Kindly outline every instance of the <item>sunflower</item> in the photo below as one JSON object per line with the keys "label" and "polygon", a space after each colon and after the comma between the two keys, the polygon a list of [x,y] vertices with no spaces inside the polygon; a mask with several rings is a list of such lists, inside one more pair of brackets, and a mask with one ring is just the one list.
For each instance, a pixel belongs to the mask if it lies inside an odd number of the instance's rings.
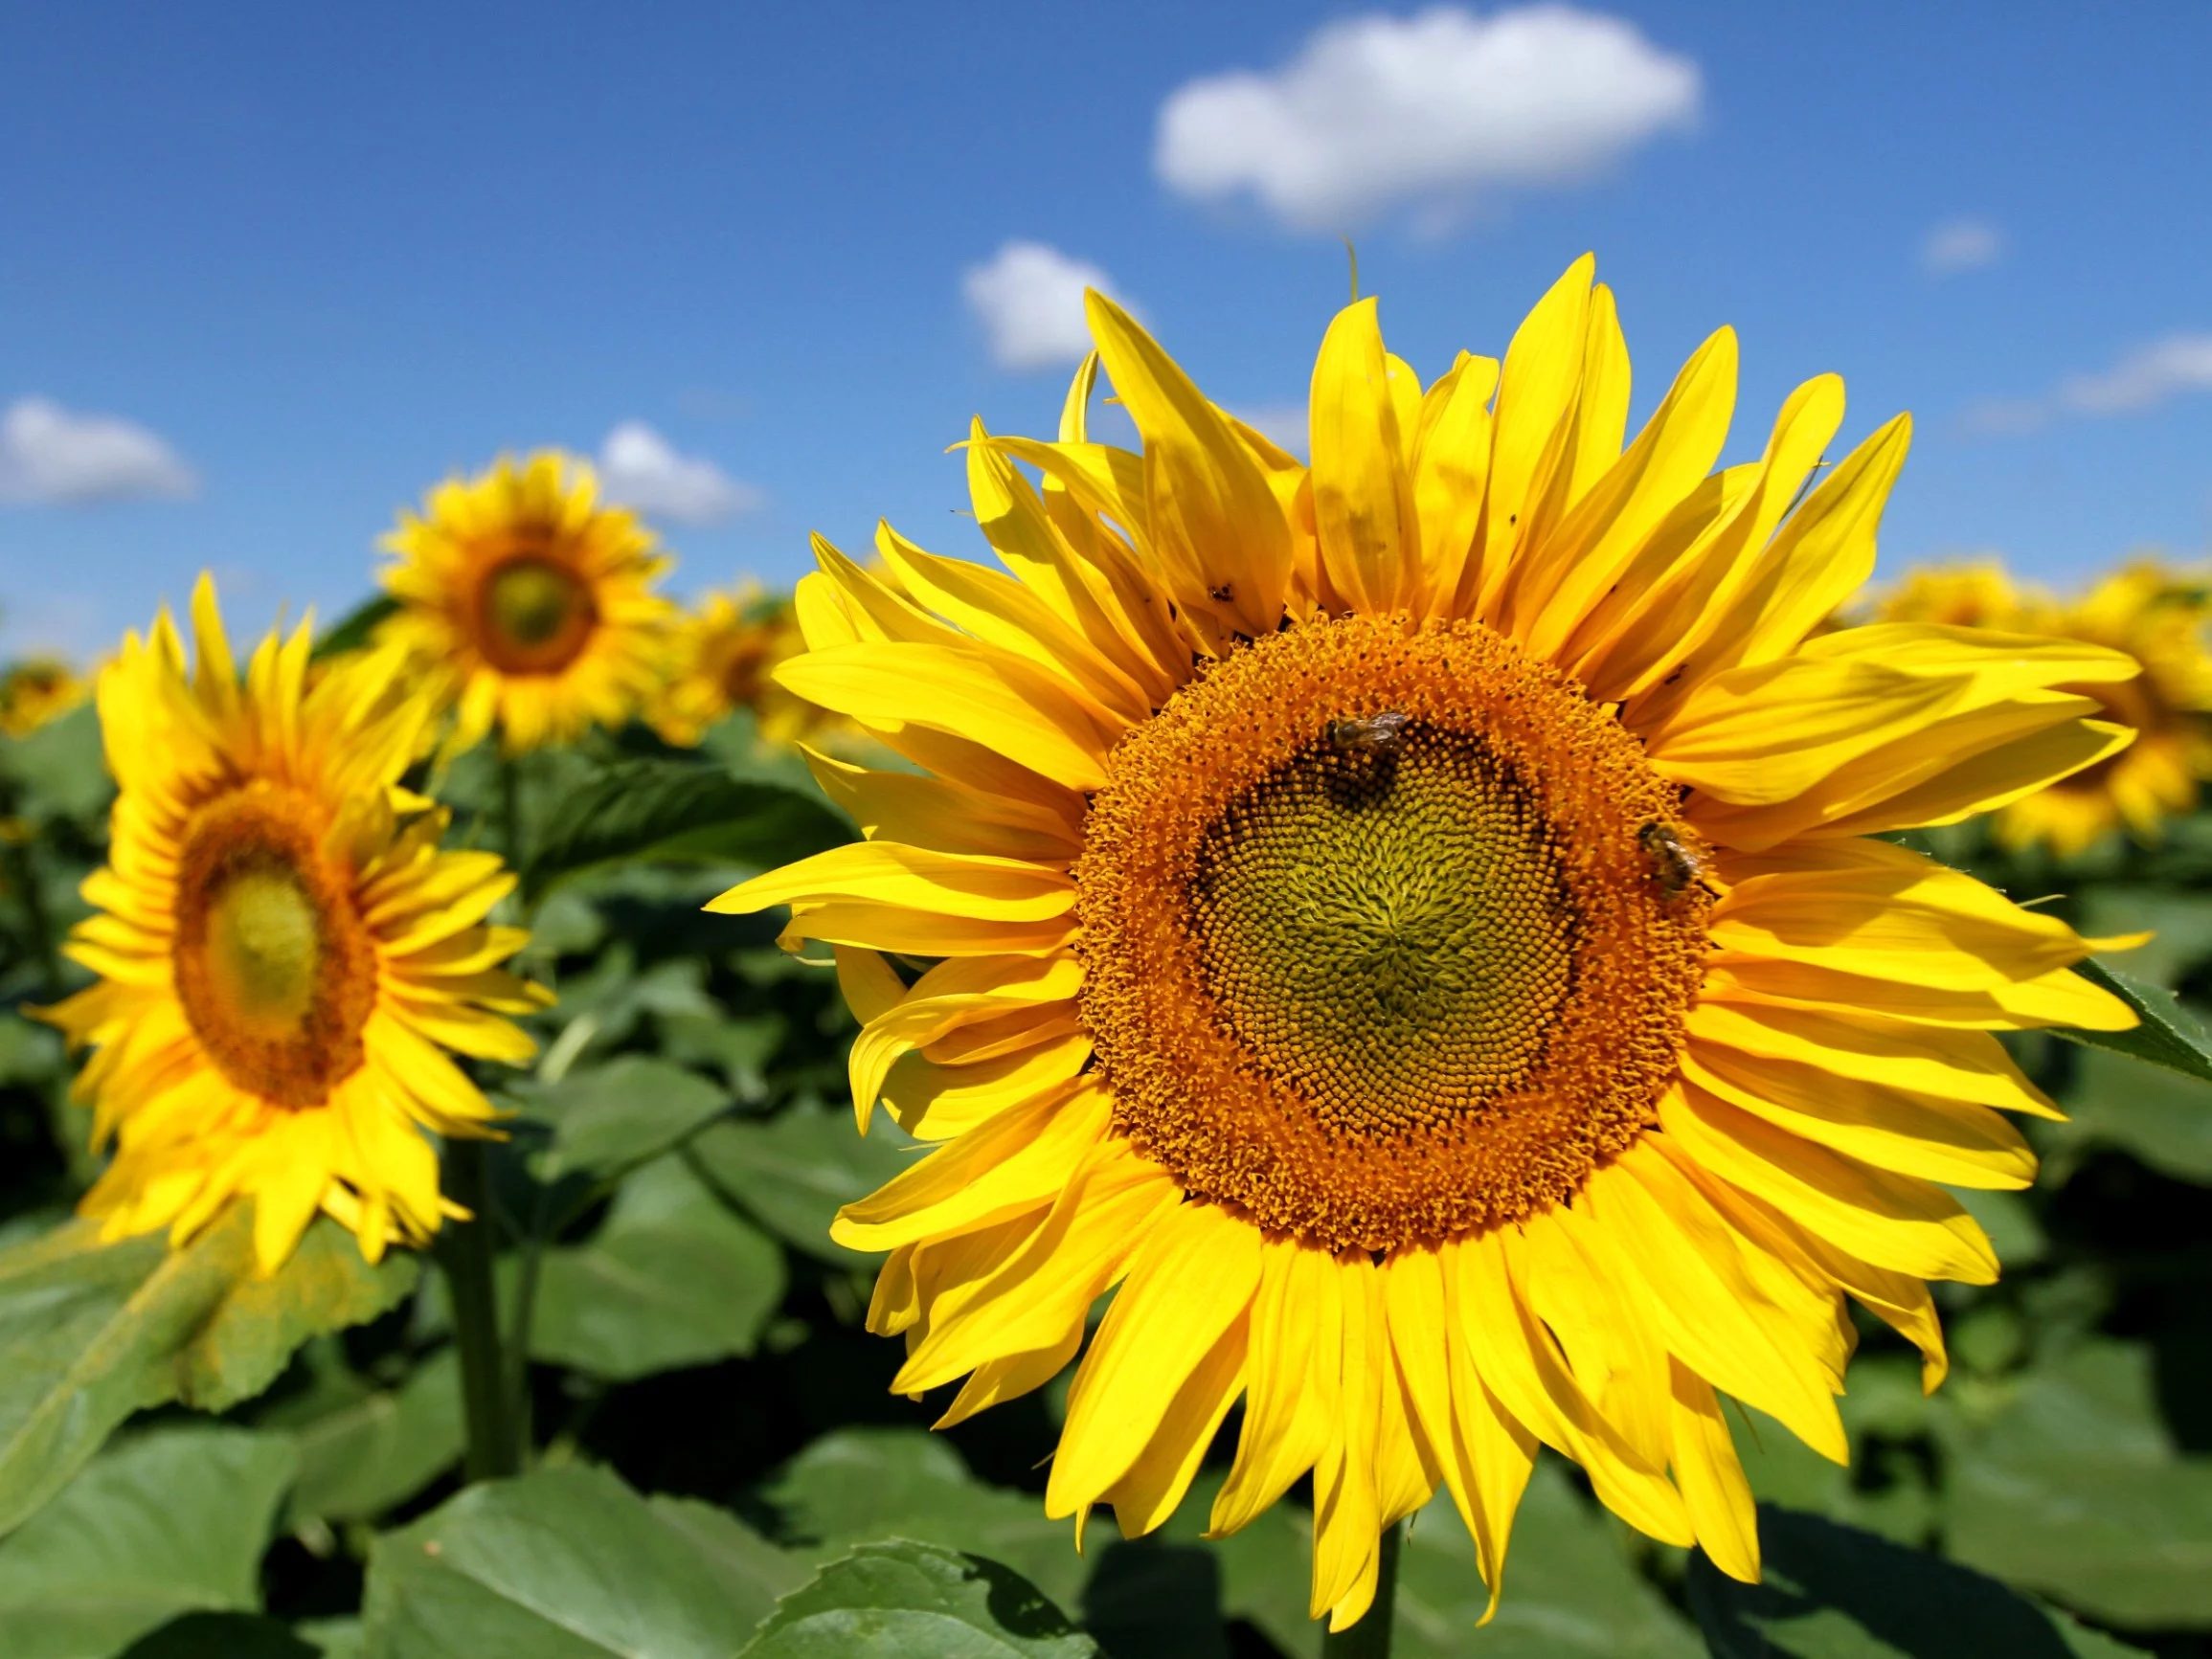
{"label": "sunflower", "polygon": [[674,625],[669,638],[667,681],[651,705],[647,718],[664,740],[680,747],[696,746],[708,729],[739,708],[754,713],[759,737],[773,744],[795,744],[848,725],[821,707],[798,698],[776,683],[771,671],[805,647],[789,599],[770,594],[756,581],[749,580],[729,591],[711,592]]}
{"label": "sunflower", "polygon": [[96,913],[78,927],[65,950],[99,981],[42,1015],[94,1053],[77,1086],[115,1157],[80,1206],[114,1238],[165,1226],[182,1244],[237,1196],[255,1199],[257,1260],[264,1273],[281,1266],[318,1209],[353,1229],[372,1262],[393,1243],[422,1244],[440,1225],[438,1158],[422,1132],[483,1136],[493,1109],[443,1050],[513,1063],[531,1055],[532,1041],[501,1015],[532,1011],[547,998],[498,966],[528,941],[525,930],[482,923],[515,880],[490,853],[440,851],[448,815],[397,785],[431,711],[391,651],[352,660],[305,689],[312,629],[265,639],[239,679],[210,580],[203,575],[192,598],[196,672],[166,610],[143,642],[134,632],[100,676],[98,698],[109,766],[118,783],[109,862],[83,886]]}
{"label": "sunflower", "polygon": [[[1879,429],[1790,511],[1843,416],[1841,383],[1823,375],[1790,395],[1761,459],[1715,472],[1736,383],[1733,333],[1707,340],[1624,451],[1630,370],[1612,298],[1583,259],[1545,295],[1500,362],[1464,354],[1430,388],[1385,349],[1372,299],[1330,325],[1312,377],[1310,467],[1227,415],[1112,301],[1089,296],[1095,343],[1052,443],[973,433],[966,463],[978,521],[1007,572],[932,555],[884,529],[895,593],[824,542],[796,599],[810,649],[778,672],[791,690],[858,720],[923,774],[821,763],[822,781],[870,838],[763,875],[714,902],[723,912],[790,906],[785,944],[828,943],[861,1026],[849,1062],[862,1130],[879,1100],[935,1151],[836,1222],[841,1243],[886,1252],[869,1320],[908,1346],[894,1387],[913,1396],[964,1379],[946,1424],[1045,1383],[1082,1352],[1045,1501],[1053,1517],[1109,1505],[1131,1536],[1173,1512],[1234,1401],[1244,1412],[1211,1530],[1233,1533],[1310,1473],[1316,1530],[1311,1607],[1341,1629],[1371,1603],[1386,1528],[1448,1488],[1495,1602],[1512,1517],[1540,1441],[1581,1462],[1602,1501],[1641,1531],[1756,1578],[1755,1515],[1718,1395],[1765,1410],[1837,1462],[1852,1297],[1919,1346],[1931,1388],[1946,1359],[1926,1279],[1993,1280],[1990,1244],[1943,1186],[2020,1188],[2032,1153],[1997,1109],[2052,1113],[1991,1033],[2029,1025],[2129,1026],[2130,1011],[2067,970],[2093,943],[1874,833],[1960,818],[2113,754],[2131,735],[2057,684],[2123,680],[2134,663],[2103,648],[1903,624],[1805,638],[1871,571],[1876,523],[1908,440],[1904,416]],[[1090,440],[1085,414],[1099,362],[1143,439],[1141,455]]]}
{"label": "sunflower", "polygon": [[0,732],[20,739],[84,702],[90,694],[90,685],[64,661],[51,657],[31,657],[12,663],[0,677]]}
{"label": "sunflower", "polygon": [[519,465],[506,458],[474,481],[450,480],[430,493],[423,517],[406,513],[383,544],[398,560],[382,572],[383,584],[400,607],[378,629],[378,642],[402,645],[458,714],[448,750],[463,750],[498,728],[504,751],[511,754],[576,738],[593,724],[619,728],[659,685],[663,637],[674,609],[651,588],[668,568],[651,533],[629,510],[598,504],[596,477],[587,462],[554,453],[539,453]]}
{"label": "sunflower", "polygon": [[2212,613],[2212,588],[2150,559],[2141,558],[2106,576],[2085,594],[2066,602],[2034,587],[2018,586],[1994,563],[1913,572],[1873,609],[1875,620],[1896,622],[1930,621],[2078,639],[2124,651],[2141,662],[2144,672],[2132,681],[2062,687],[2096,699],[2108,719],[2134,729],[2137,740],[2123,752],[2008,805],[1997,816],[1998,839],[2017,850],[2042,845],[2060,858],[2076,857],[2120,827],[2142,842],[2156,841],[2165,819],[2194,810],[2201,780],[2212,776],[2212,657],[2206,651],[2205,629]]}

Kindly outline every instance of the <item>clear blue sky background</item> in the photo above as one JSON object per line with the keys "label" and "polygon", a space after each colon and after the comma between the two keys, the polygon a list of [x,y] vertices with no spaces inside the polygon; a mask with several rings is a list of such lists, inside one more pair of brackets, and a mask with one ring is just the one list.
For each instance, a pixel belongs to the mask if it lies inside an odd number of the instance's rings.
{"label": "clear blue sky background", "polygon": [[[786,582],[805,568],[808,528],[860,546],[879,513],[943,551],[971,548],[955,441],[973,412],[1002,430],[1047,430],[1065,376],[995,369],[960,280],[1010,236],[1039,239],[1103,267],[1218,400],[1253,407],[1300,401],[1318,336],[1346,290],[1342,246],[1275,227],[1256,208],[1193,205],[1154,177],[1153,136],[1162,101],[1193,77],[1282,64],[1320,25],[1359,11],[1306,4],[921,5],[122,5],[92,1],[0,14],[0,405],[32,395],[141,423],[170,442],[201,478],[193,500],[0,507],[0,639],[96,650],[212,565],[249,623],[286,602],[343,608],[366,594],[374,540],[402,500],[508,447],[596,447],[616,422],[636,418],[766,493],[767,505],[721,528],[670,528],[685,589],[750,571]],[[2183,383],[2122,414],[2052,413],[2026,431],[1977,431],[1977,408],[2048,400],[2159,340],[2212,331],[2212,10],[2201,6],[1607,4],[1704,76],[1695,129],[1655,138],[1592,182],[1495,197],[1447,235],[1422,235],[1402,213],[1361,232],[1360,259],[1394,347],[1429,376],[1460,346],[1496,352],[1541,288],[1587,247],[1618,291],[1642,415],[1697,340],[1723,321],[1741,330],[1746,375],[1731,460],[1755,453],[1787,387],[1825,368],[1849,381],[1848,439],[1909,407],[1920,432],[1884,533],[1885,566],[1988,549],[2064,581],[2144,544],[2201,558],[2212,515],[2212,391]],[[2001,231],[2001,258],[1948,276],[1925,268],[1923,239],[1962,214]]]}

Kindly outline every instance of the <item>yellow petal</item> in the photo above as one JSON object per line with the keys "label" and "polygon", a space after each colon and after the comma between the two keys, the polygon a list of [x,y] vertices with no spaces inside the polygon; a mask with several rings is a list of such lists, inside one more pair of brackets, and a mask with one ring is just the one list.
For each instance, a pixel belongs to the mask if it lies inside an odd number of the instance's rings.
{"label": "yellow petal", "polygon": [[1408,444],[1399,428],[1388,357],[1379,327],[1377,300],[1368,297],[1340,311],[1325,334],[1313,373],[1309,407],[1312,437],[1312,497],[1321,565],[1337,594],[1355,609],[1370,613],[1395,611],[1411,603],[1418,585],[1419,532],[1411,482],[1402,459]]}

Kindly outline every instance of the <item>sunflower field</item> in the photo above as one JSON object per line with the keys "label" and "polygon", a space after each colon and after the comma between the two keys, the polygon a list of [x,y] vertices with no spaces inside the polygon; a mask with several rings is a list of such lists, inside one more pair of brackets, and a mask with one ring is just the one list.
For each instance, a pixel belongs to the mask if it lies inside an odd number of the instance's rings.
{"label": "sunflower field", "polygon": [[[0,1650],[5,1659],[1127,1659],[2212,1655],[2212,1044],[2195,1009],[2212,999],[2212,580],[2146,557],[2062,596],[1983,565],[1873,578],[1878,525],[1911,423],[1845,425],[1842,383],[1823,374],[1734,445],[1736,337],[1714,333],[1631,436],[1627,345],[1587,258],[1483,349],[1417,369],[1388,352],[1372,299],[1326,327],[1302,460],[1211,403],[1166,348],[1106,297],[1052,438],[966,434],[967,547],[830,547],[793,594],[746,585],[676,603],[670,553],[572,457],[505,458],[402,510],[350,616],[234,639],[212,580],[93,664],[16,663],[0,693]],[[1140,452],[1091,436],[1108,395],[1135,421]]]}

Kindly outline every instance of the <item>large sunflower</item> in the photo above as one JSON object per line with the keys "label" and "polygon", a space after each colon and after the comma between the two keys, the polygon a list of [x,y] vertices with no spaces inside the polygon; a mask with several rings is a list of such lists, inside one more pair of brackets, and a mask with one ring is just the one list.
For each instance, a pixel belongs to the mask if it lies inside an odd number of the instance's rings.
{"label": "large sunflower", "polygon": [[482,920],[514,882],[493,854],[440,850],[447,814],[397,786],[431,712],[389,652],[353,659],[306,687],[311,627],[262,642],[240,682],[206,576],[193,596],[196,672],[166,610],[143,642],[134,632],[100,677],[98,698],[109,766],[118,783],[109,861],[83,886],[97,912],[75,930],[66,951],[100,980],[44,1014],[76,1042],[96,1047],[77,1088],[95,1108],[95,1141],[115,1143],[113,1161],[80,1206],[116,1237],[167,1225],[181,1243],[237,1196],[255,1199],[257,1257],[264,1272],[281,1265],[319,1208],[352,1228],[371,1261],[392,1244],[424,1242],[441,1220],[437,1157],[422,1132],[481,1135],[493,1109],[443,1050],[515,1063],[530,1056],[532,1042],[502,1015],[543,1006],[540,991],[499,968],[529,935]]}
{"label": "large sunflower", "polygon": [[2212,659],[2204,635],[2212,614],[2212,587],[2150,559],[2138,559],[2106,576],[2083,595],[2064,601],[2038,588],[2017,585],[1994,563],[1913,572],[1874,607],[1876,621],[1932,621],[2077,639],[2123,650],[2139,661],[2145,672],[2133,680],[2071,686],[2100,703],[2108,718],[2136,730],[2136,741],[2123,752],[2007,805],[1997,818],[1998,839],[2015,849],[2042,845],[2063,858],[2074,857],[2121,827],[2142,841],[2156,841],[2165,819],[2193,810],[2201,779],[2212,776]]}
{"label": "large sunflower", "polygon": [[400,608],[379,628],[379,641],[404,645],[433,688],[457,706],[450,749],[459,751],[497,729],[509,754],[574,739],[594,724],[620,728],[659,685],[664,635],[674,609],[651,589],[669,567],[650,531],[629,510],[599,504],[596,477],[588,463],[548,451],[518,464],[505,458],[474,481],[448,480],[430,494],[423,516],[405,513],[384,544],[397,558],[381,578]]}
{"label": "large sunflower", "polygon": [[1499,362],[1464,355],[1427,391],[1384,347],[1372,300],[1337,316],[1313,371],[1309,469],[1219,410],[1122,310],[1093,294],[1091,329],[1143,453],[1087,438],[1088,364],[1052,443],[975,435],[966,456],[977,518],[1011,574],[928,554],[886,530],[879,545],[903,596],[823,543],[797,597],[811,651],[779,671],[791,689],[860,721],[928,775],[824,764],[823,782],[871,837],[738,886],[713,908],[792,908],[786,940],[829,942],[862,1027],[850,1062],[862,1122],[879,1099],[937,1151],[838,1220],[842,1243],[887,1251],[869,1324],[906,1336],[905,1393],[965,1379],[947,1423],[1047,1381],[1083,1349],[1090,1310],[1119,1285],[1074,1378],[1045,1502],[1055,1517],[1109,1503],[1131,1535],[1163,1521],[1240,1395],[1242,1433],[1211,1526],[1233,1532],[1310,1471],[1317,1534],[1311,1605],[1342,1628],[1373,1598],[1381,1530],[1448,1487],[1495,1596],[1511,1519],[1540,1441],[1581,1462],[1605,1503],[1644,1532],[1756,1577],[1754,1512],[1716,1395],[1755,1404],[1839,1462],[1847,1454],[1838,1412],[1856,1298],[1920,1346],[1930,1387],[1946,1364],[1927,1278],[1994,1279],[1987,1239],[1941,1186],[2020,1187],[2034,1158],[1997,1109],[2050,1113],[1990,1033],[2022,1025],[2128,1026],[2128,1009],[2067,971],[2092,947],[2068,928],[1871,833],[1965,817],[2116,751],[2130,735],[2052,684],[2124,679],[2135,665],[2111,651],[1929,626],[1867,627],[1800,643],[1872,567],[1876,522],[1907,443],[1904,417],[1881,428],[1789,512],[1842,418],[1841,384],[1823,375],[1789,397],[1761,459],[1714,473],[1734,397],[1734,335],[1713,335],[1624,453],[1630,370],[1612,299],[1584,259],[1541,301]]}

